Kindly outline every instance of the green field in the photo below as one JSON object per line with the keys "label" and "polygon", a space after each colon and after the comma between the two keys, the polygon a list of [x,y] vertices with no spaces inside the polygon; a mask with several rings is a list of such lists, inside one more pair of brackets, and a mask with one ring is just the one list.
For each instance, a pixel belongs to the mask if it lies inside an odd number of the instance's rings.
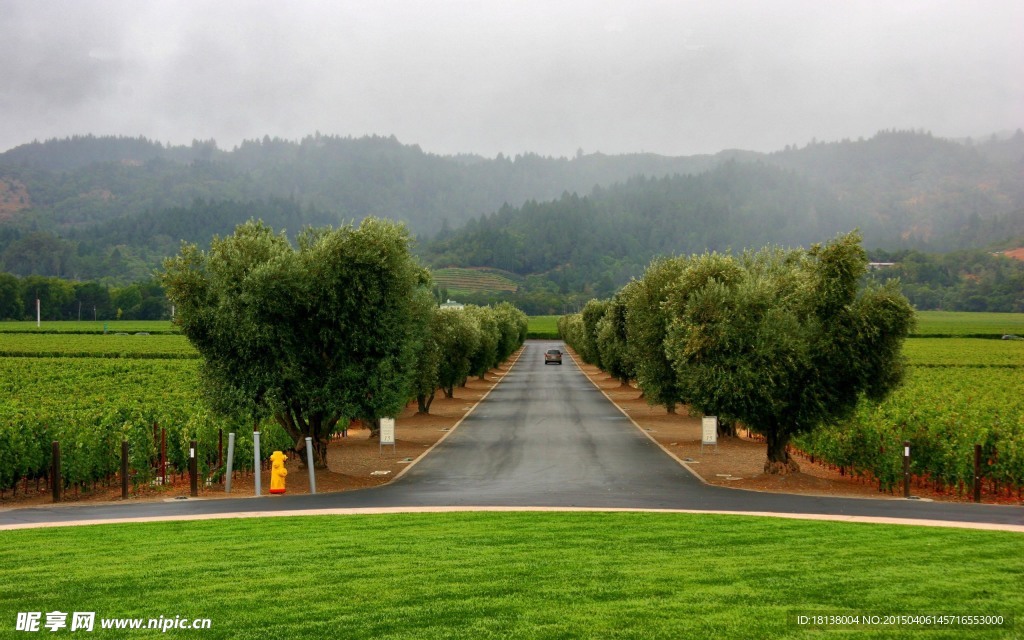
{"label": "green field", "polygon": [[195,358],[199,355],[182,334],[121,335],[113,333],[104,334],[91,333],[87,334],[62,332],[50,333],[27,332],[0,334],[0,357],[22,356],[49,357],[109,357],[132,358]]}
{"label": "green field", "polygon": [[1010,334],[1024,337],[1024,313],[987,313],[928,311],[918,311],[917,316],[917,326],[914,331],[914,335],[933,335],[942,336],[975,335],[998,336]]}
{"label": "green field", "polygon": [[518,284],[503,272],[496,270],[468,269],[451,267],[431,271],[436,287],[447,289],[449,296],[454,296],[466,294],[514,292],[518,289]]}
{"label": "green field", "polygon": [[974,338],[920,338],[905,341],[904,352],[914,366],[975,366],[1024,367],[1024,341],[1008,340],[990,340]]}
{"label": "green field", "polygon": [[112,320],[110,321],[42,321],[38,327],[35,321],[6,321],[0,322],[0,334],[7,333],[33,332],[54,333],[95,333],[102,334],[106,330],[109,334],[147,332],[153,334],[178,333],[178,329],[168,320],[130,320],[120,321]]}
{"label": "green field", "polygon": [[0,574],[4,587],[0,635],[22,637],[14,631],[17,612],[95,611],[98,637],[162,637],[159,631],[99,631],[99,618],[209,618],[212,627],[201,632],[169,631],[165,637],[231,638],[727,638],[819,637],[797,626],[793,614],[995,614],[1016,619],[997,628],[950,628],[928,631],[890,626],[831,632],[828,637],[1014,638],[1024,622],[1024,537],[1018,533],[706,515],[613,513],[467,513],[304,517],[111,525],[2,532]]}
{"label": "green field", "polygon": [[[0,496],[13,489],[20,478],[46,477],[50,462],[50,443],[55,440],[62,442],[62,472],[69,489],[89,491],[94,483],[108,479],[119,467],[121,441],[126,438],[131,443],[132,465],[139,481],[147,481],[150,471],[149,462],[157,449],[153,434],[154,422],[167,431],[168,461],[178,470],[186,469],[189,440],[199,440],[199,468],[204,474],[215,464],[220,430],[238,432],[236,467],[251,466],[252,426],[235,424],[204,409],[198,384],[198,359],[55,357],[0,357]],[[261,427],[266,450],[291,448],[292,442],[276,422],[269,421]],[[76,334],[54,338],[80,339]],[[128,338],[146,340],[157,336]],[[111,336],[95,336],[98,341]]]}
{"label": "green field", "polygon": [[528,338],[535,339],[559,339],[559,334],[557,326],[557,322],[560,316],[554,315],[546,316],[530,316],[528,319],[529,323],[528,328]]}

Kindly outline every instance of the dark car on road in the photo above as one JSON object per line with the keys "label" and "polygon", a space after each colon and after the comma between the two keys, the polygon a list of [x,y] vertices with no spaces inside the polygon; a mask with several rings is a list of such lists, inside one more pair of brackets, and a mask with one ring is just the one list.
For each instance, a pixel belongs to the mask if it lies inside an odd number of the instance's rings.
{"label": "dark car on road", "polygon": [[562,365],[562,352],[557,349],[550,349],[546,351],[544,358],[545,365],[550,364],[555,364]]}

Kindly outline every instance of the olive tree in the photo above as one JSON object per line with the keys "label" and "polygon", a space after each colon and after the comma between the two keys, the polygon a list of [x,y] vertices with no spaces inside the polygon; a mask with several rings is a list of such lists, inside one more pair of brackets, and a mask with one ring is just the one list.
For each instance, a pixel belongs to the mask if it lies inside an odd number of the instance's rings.
{"label": "olive tree", "polygon": [[862,288],[860,282],[867,269],[867,258],[856,232],[804,251],[765,250],[736,259],[721,256],[693,259],[675,283],[675,293],[665,307],[671,319],[664,348],[676,373],[679,386],[692,407],[706,413],[719,413],[738,419],[767,438],[766,473],[787,473],[798,469],[785,448],[793,436],[849,417],[861,398],[882,399],[900,383],[905,367],[902,345],[913,324],[913,310],[895,282]]}
{"label": "olive tree", "polygon": [[601,362],[604,369],[624,385],[629,383],[636,375],[635,365],[631,359],[628,349],[628,337],[626,323],[626,301],[632,288],[636,286],[634,280],[618,292],[608,301],[604,316],[598,321],[596,329],[596,340]]}
{"label": "olive tree", "polygon": [[410,372],[414,370],[417,315],[410,301],[418,288],[426,286],[430,278],[411,256],[409,234],[402,225],[369,217],[356,227],[308,229],[299,235],[296,248],[283,233],[277,235],[263,223],[250,221],[237,227],[233,235],[213,239],[209,251],[202,251],[193,244],[184,244],[179,255],[165,261],[161,279],[170,301],[177,306],[176,322],[201,355],[200,380],[213,408],[220,413],[250,416],[254,421],[271,415],[294,440],[296,450],[303,450],[305,436],[313,438],[316,467],[325,467],[328,438],[339,422],[359,418],[376,423],[381,417],[396,415],[410,395]]}
{"label": "olive tree", "polygon": [[481,338],[481,333],[477,318],[473,315],[465,313],[464,309],[447,309],[440,309],[434,314],[432,332],[439,351],[438,378],[439,384],[448,399],[454,396],[454,387],[463,384],[470,372],[472,355],[478,349]]}
{"label": "olive tree", "polygon": [[674,413],[677,405],[684,401],[683,394],[677,379],[677,375],[666,353],[665,344],[670,319],[663,306],[669,294],[670,286],[682,273],[686,265],[686,258],[662,258],[654,260],[646,269],[642,279],[636,281],[626,293],[626,331],[628,335],[629,358],[634,363],[637,383],[649,405],[664,405],[669,413]]}
{"label": "olive tree", "polygon": [[498,362],[502,362],[508,359],[523,343],[527,334],[528,326],[528,318],[524,313],[508,302],[501,302],[494,306],[495,317],[498,325],[500,335],[497,348]]}
{"label": "olive tree", "polygon": [[411,394],[416,397],[418,413],[428,414],[439,384],[440,350],[434,335],[435,316],[438,311],[437,303],[433,293],[420,289],[413,300],[413,308],[417,315],[415,351],[415,365],[411,375]]}
{"label": "olive tree", "polygon": [[480,329],[480,340],[477,348],[470,357],[470,374],[478,376],[480,380],[484,381],[487,371],[499,364],[498,353],[498,347],[501,337],[497,316],[493,308],[488,306],[482,307],[468,304],[463,311],[475,319]]}
{"label": "olive tree", "polygon": [[578,337],[577,351],[583,361],[604,369],[597,340],[597,325],[604,316],[608,302],[605,300],[591,299],[586,304],[580,314],[583,328]]}

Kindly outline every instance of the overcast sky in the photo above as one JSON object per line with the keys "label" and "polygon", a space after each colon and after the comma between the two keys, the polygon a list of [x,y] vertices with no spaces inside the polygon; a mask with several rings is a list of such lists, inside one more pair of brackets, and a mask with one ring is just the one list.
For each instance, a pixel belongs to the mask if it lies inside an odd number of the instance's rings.
{"label": "overcast sky", "polygon": [[548,0],[188,1],[0,0],[0,151],[30,141],[85,133],[135,135],[178,144],[214,137],[222,149],[265,134],[296,140],[308,134],[390,135],[434,153],[573,155],[576,151],[614,153],[641,151],[683,155],[739,148],[768,151],[809,141],[869,137],[882,128],[925,129],[942,136],[977,136],[1024,126],[1024,1],[1020,0],[801,0],[616,1]]}

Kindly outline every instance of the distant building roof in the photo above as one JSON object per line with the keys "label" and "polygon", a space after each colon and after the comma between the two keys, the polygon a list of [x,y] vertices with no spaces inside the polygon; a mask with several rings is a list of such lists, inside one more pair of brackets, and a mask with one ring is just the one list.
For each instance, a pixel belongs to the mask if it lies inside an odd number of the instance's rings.
{"label": "distant building roof", "polygon": [[461,303],[456,302],[450,299],[449,298],[446,302],[440,305],[440,308],[463,309],[465,305]]}

